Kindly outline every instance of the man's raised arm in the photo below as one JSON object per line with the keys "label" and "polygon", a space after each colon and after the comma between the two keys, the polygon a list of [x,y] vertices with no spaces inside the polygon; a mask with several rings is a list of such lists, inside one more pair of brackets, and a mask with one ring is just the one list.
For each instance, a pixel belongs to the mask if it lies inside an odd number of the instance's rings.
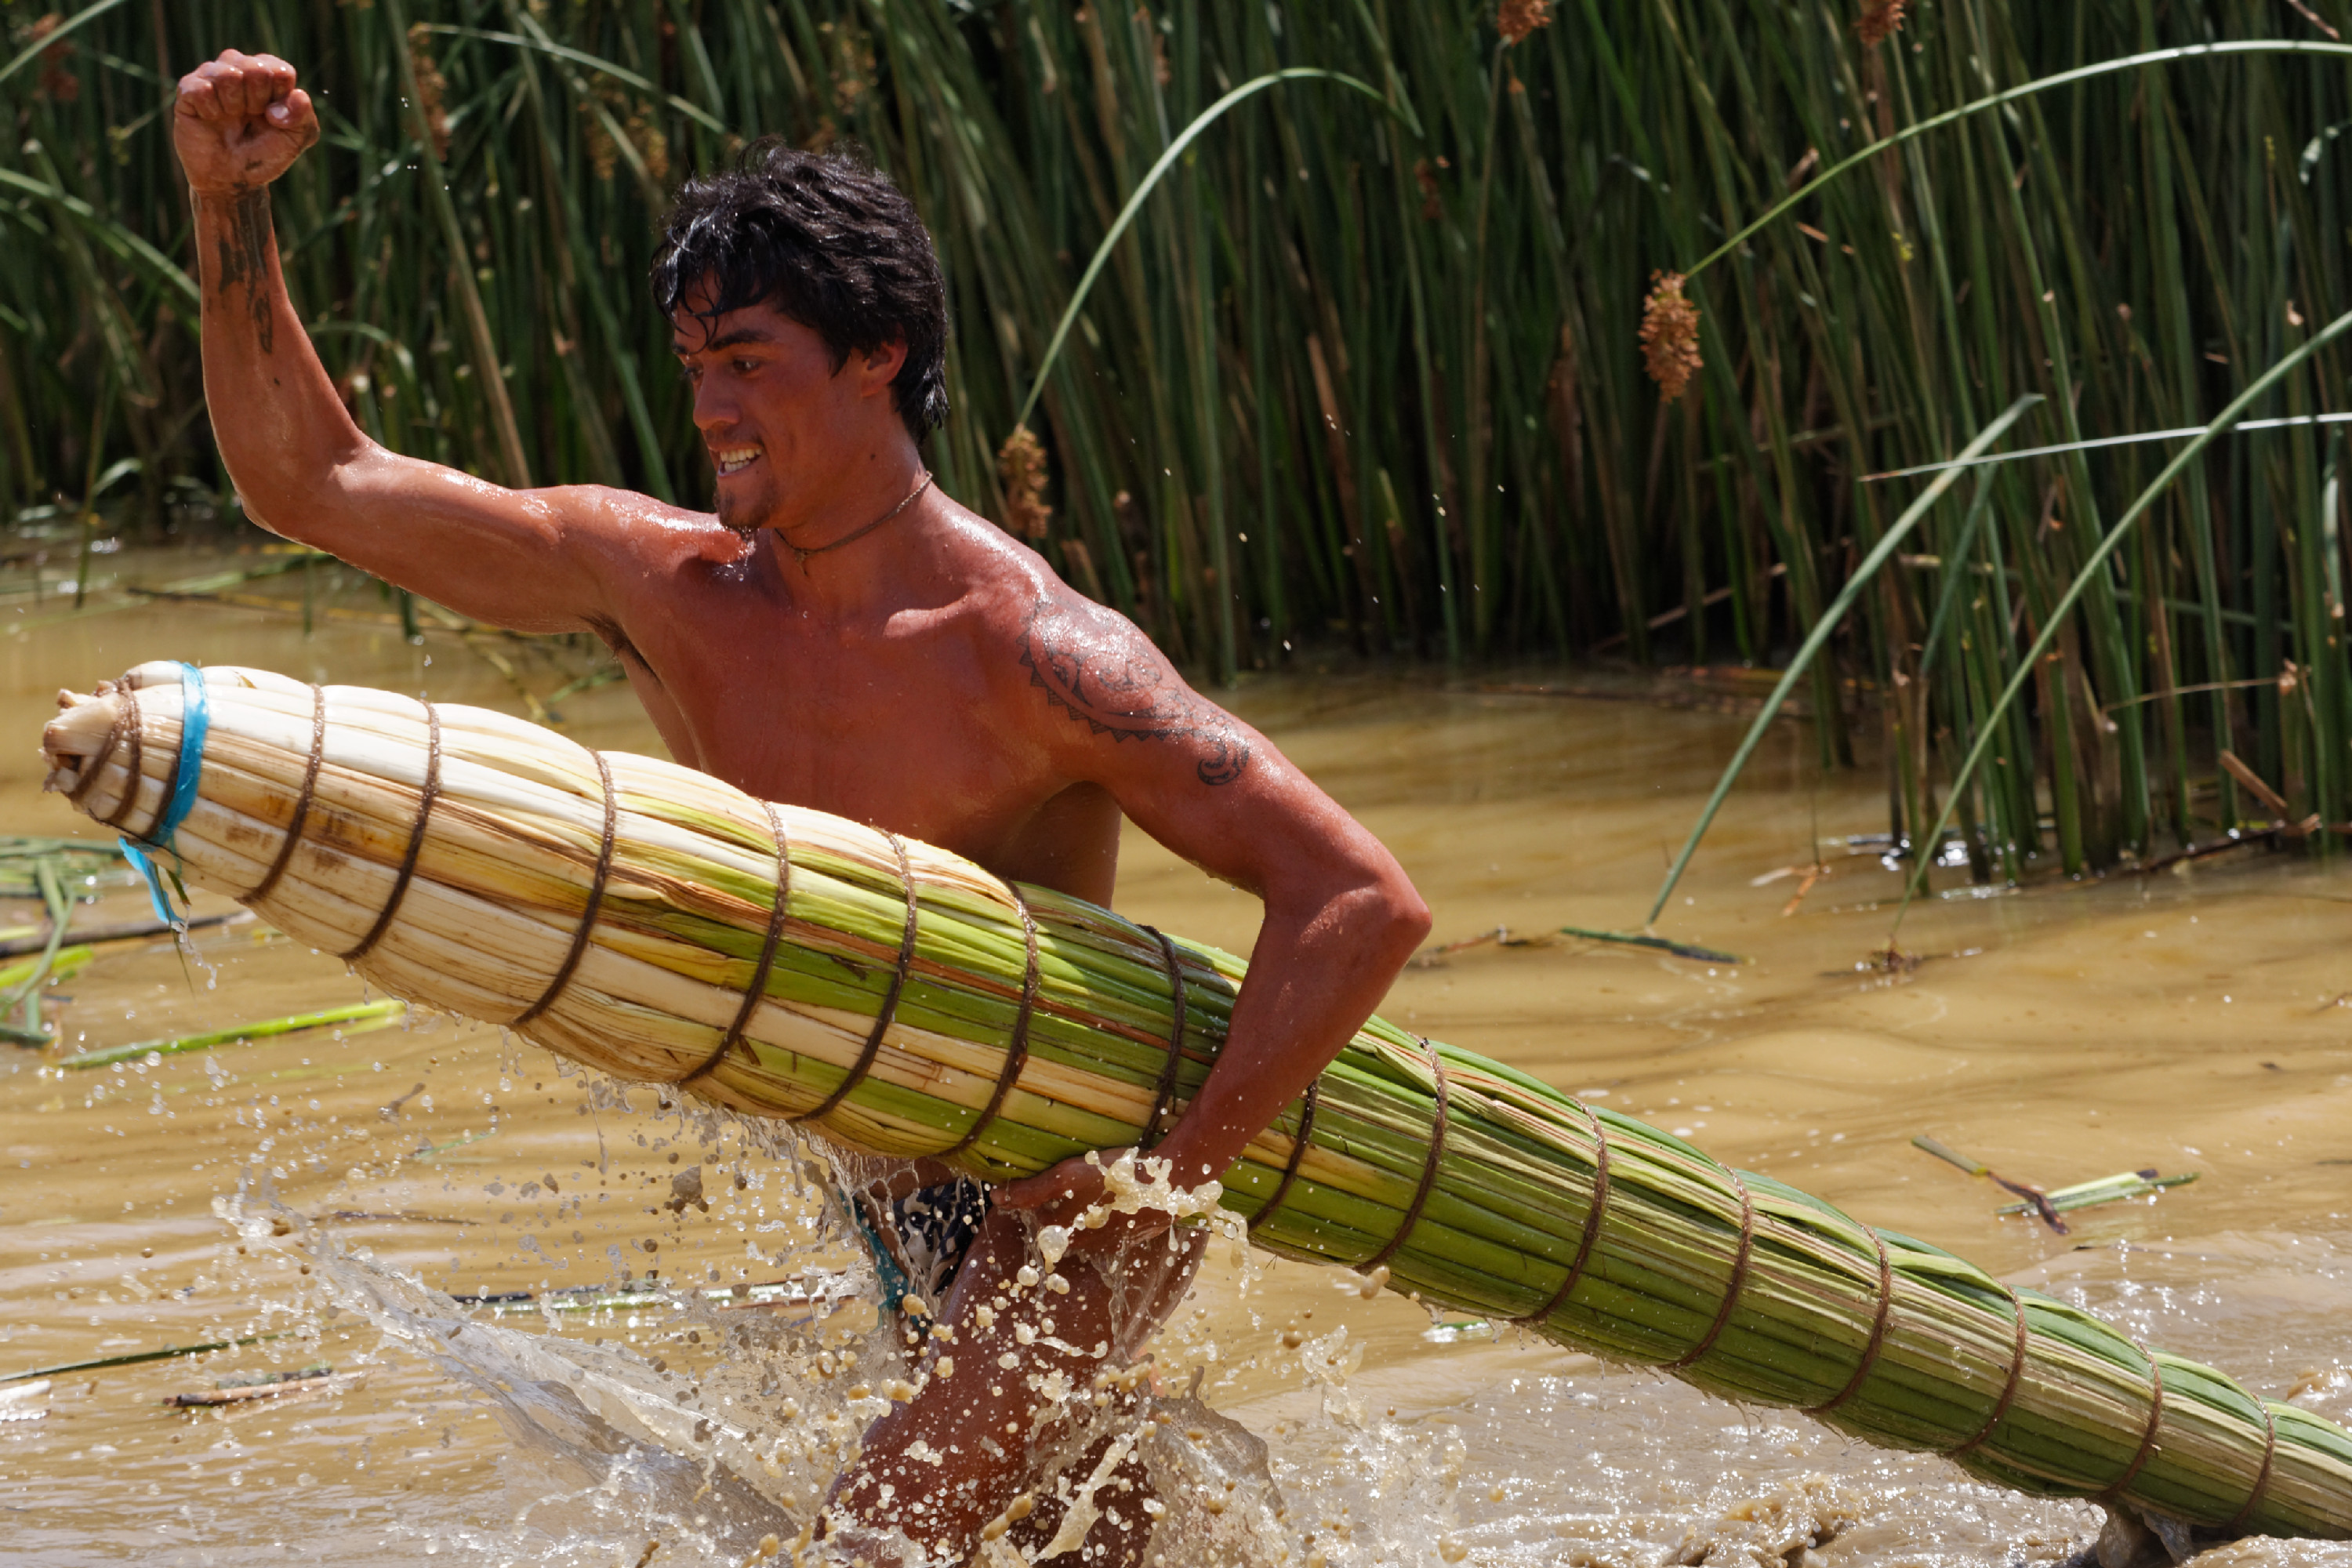
{"label": "man's raised arm", "polygon": [[205,390],[221,455],[253,521],[286,537],[316,546],[469,616],[522,631],[573,630],[601,610],[602,568],[622,542],[627,502],[656,503],[592,488],[520,492],[382,448],[354,425],[291,305],[279,265],[268,188],[320,136],[316,110],[287,61],[230,50],[181,79],[173,134],[194,200]]}

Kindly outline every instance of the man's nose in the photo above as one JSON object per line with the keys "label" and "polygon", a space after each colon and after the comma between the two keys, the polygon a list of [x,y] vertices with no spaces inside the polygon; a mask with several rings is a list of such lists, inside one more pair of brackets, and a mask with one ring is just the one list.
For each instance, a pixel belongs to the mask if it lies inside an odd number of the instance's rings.
{"label": "man's nose", "polygon": [[724,429],[737,421],[736,402],[717,378],[706,375],[695,384],[692,417],[697,426],[707,437]]}

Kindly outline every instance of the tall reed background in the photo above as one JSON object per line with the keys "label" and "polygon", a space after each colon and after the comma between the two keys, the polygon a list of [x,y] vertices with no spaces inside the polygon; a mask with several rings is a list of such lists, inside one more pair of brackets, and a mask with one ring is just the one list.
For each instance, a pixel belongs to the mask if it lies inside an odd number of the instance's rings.
{"label": "tall reed background", "polygon": [[[278,188],[277,215],[296,299],[361,423],[387,444],[515,483],[600,480],[698,501],[708,470],[644,280],[667,192],[761,134],[866,144],[927,215],[951,282],[953,417],[931,450],[946,489],[1034,539],[1074,584],[1135,616],[1171,653],[1213,679],[1337,648],[1449,663],[1574,657],[1768,665],[1786,658],[1927,477],[1868,477],[1949,457],[2021,393],[2043,395],[2006,449],[2198,425],[2352,304],[2352,64],[2264,54],[2180,59],[2095,78],[1934,130],[1851,171],[1691,281],[1699,366],[1674,402],[1646,373],[1640,328],[1654,273],[1685,269],[1821,168],[1927,116],[2074,66],[2223,38],[2322,39],[2352,26],[2348,1],[1938,0],[1560,0],[1559,5],[1433,0],[118,0],[51,16],[12,0],[0,174],[0,493],[33,540],[193,530],[234,515],[201,404],[185,200],[169,145],[170,82],[226,46],[283,54],[319,97],[327,138]],[[2352,822],[2352,683],[2344,637],[2343,426],[2309,423],[2223,437],[2196,460],[2097,573],[2013,710],[1987,717],[2069,582],[2179,442],[2084,448],[1969,470],[1867,589],[1810,679],[1824,762],[1883,756],[1898,841],[1935,822],[1958,760],[1994,724],[1987,768],[1960,793],[1957,847],[1979,879],[2113,866],[2283,815],[2219,764],[2222,752],[2283,797],[2286,821]],[[1153,192],[1091,295],[1033,416],[1044,467],[999,458],[1077,278],[1150,163],[1229,88],[1297,66],[1358,79],[1283,80],[1219,120]],[[2347,410],[2346,354],[2330,345],[2251,413],[2273,418]]]}

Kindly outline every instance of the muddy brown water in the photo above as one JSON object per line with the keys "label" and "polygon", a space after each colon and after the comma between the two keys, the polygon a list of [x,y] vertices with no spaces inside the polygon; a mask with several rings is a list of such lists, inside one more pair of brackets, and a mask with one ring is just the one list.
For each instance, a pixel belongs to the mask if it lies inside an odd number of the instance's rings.
{"label": "muddy brown water", "polygon": [[[747,1148],[745,1134],[596,1084],[487,1027],[417,1019],[72,1072],[0,1044],[0,1374],[167,1346],[276,1335],[231,1352],[0,1384],[0,1563],[741,1563],[768,1532],[788,1542],[871,1396],[856,1301],[686,1310],[662,1297],[565,1312],[452,1304],[457,1296],[587,1286],[854,1288],[856,1266],[786,1163]],[[1738,967],[1591,943],[1471,948],[1401,977],[1386,1013],[1685,1134],[1712,1152],[2113,1316],[2134,1333],[2342,1419],[2352,1413],[2352,873],[2250,853],[2174,873],[1934,900],[1909,914],[1901,945],[1927,962],[1900,975],[1874,970],[1898,879],[1871,855],[1822,848],[1830,873],[1782,912],[1817,843],[1885,826],[1872,775],[1821,776],[1805,731],[1789,724],[1766,747],[1674,901],[1666,930],[1749,958]],[[1166,1563],[1603,1564],[1989,1564],[2064,1561],[2091,1542],[2097,1511],[1987,1489],[1940,1461],[1854,1446],[1790,1413],[1741,1411],[1672,1383],[1353,1292],[1338,1272],[1238,1257],[1223,1244],[1159,1359],[1171,1394],[1200,1372],[1200,1397],[1265,1441],[1286,1514],[1249,1540],[1231,1514],[1161,1533]],[[1354,675],[1261,680],[1232,701],[1395,849],[1435,910],[1437,937],[1636,925],[1744,719]],[[196,606],[145,605],[61,623],[24,606],[0,630],[0,831],[72,835],[89,826],[39,790],[35,738],[55,694],[158,656],[241,663],[521,710],[515,686],[450,633],[411,645],[394,627]],[[110,950],[51,990],[49,1011],[76,1049],[155,1039],[366,999],[341,965],[249,921]],[[2076,1213],[2070,1236],[1994,1212],[2003,1195],[1911,1147],[1920,1132],[2045,1186],[2151,1165],[2200,1178],[2154,1199]],[[1131,916],[1246,952],[1255,904],[1130,834],[1117,902]],[[320,1363],[365,1376],[308,1397],[176,1411],[165,1397]],[[571,731],[599,746],[659,750],[625,688],[604,687],[556,705]],[[808,1433],[778,1473],[747,1479],[710,1458],[732,1429]],[[2255,1541],[2209,1552],[2212,1564],[2352,1564],[2352,1548]],[[729,1333],[751,1322],[806,1355],[748,1377]],[[144,893],[108,875],[85,919],[137,919]],[[509,647],[500,656],[544,693],[562,673]],[[675,1177],[698,1169],[709,1207],[676,1204]]]}

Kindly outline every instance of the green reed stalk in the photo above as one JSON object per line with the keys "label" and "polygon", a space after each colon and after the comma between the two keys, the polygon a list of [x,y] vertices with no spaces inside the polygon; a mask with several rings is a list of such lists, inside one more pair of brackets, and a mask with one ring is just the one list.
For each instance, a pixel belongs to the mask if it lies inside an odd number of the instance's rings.
{"label": "green reed stalk", "polygon": [[1166,148],[1132,191],[1079,279],[1045,347],[1013,424],[1024,425],[1034,408],[1071,329],[1118,241],[1124,236],[1160,181],[1195,141],[1229,110],[1283,81],[1328,79],[1378,100],[1380,95],[1367,84],[1340,73],[1318,69],[1296,68],[1274,71],[1234,89],[1200,113]]}
{"label": "green reed stalk", "polygon": [[2196,45],[2146,52],[2052,74],[1922,120],[1877,140],[1828,167],[1690,266],[1687,275],[1694,277],[1733,251],[1765,226],[1852,169],[1894,147],[1959,121],[2048,91],[2123,71],[2199,58],[2256,54],[2329,55],[2352,58],[2352,44],[2264,39]]}
{"label": "green reed stalk", "polygon": [[343,1025],[361,1026],[371,1030],[398,1022],[406,1013],[405,1004],[396,1000],[383,999],[178,1037],[128,1044],[75,1053],[58,1059],[57,1066],[63,1069],[87,1070],[157,1055],[184,1054]]}
{"label": "green reed stalk", "polygon": [[[1755,720],[1709,797],[1683,847],[1675,859],[1643,923],[1654,926],[1734,783],[1814,658],[1872,578],[1948,489],[1959,470],[1948,469],[1910,504],[1856,569],[1794,658]],[[2013,403],[1963,449],[1964,456],[1973,457],[1988,448],[2041,397],[2029,394]],[[1937,843],[1942,823],[1923,843],[1928,846]],[[1923,850],[1922,865],[1933,858]]]}
{"label": "green reed stalk", "polygon": [[443,233],[451,264],[451,275],[467,331],[479,392],[488,405],[507,483],[519,489],[530,487],[530,468],[502,372],[498,342],[493,338],[468,256],[469,248],[448,191],[433,128],[428,124],[415,62],[410,47],[403,0],[382,0],[402,87],[413,116],[415,157],[432,212]]}
{"label": "green reed stalk", "polygon": [[[2132,504],[2068,586],[2038,636],[2023,651],[2019,670],[1996,700],[1990,717],[1997,718],[2012,705],[2058,632],[2063,618],[2136,524],[2200,452],[2275,385],[2328,344],[2352,330],[2352,311],[2347,311],[2270,368],[2221,412],[2210,426],[2168,465]],[[1935,844],[1949,822],[1954,802],[1993,741],[1990,730],[1975,744],[1954,774],[1952,794],[1925,842]],[[1920,855],[1895,921],[1897,930],[1913,900],[1924,889],[1934,858]]]}

